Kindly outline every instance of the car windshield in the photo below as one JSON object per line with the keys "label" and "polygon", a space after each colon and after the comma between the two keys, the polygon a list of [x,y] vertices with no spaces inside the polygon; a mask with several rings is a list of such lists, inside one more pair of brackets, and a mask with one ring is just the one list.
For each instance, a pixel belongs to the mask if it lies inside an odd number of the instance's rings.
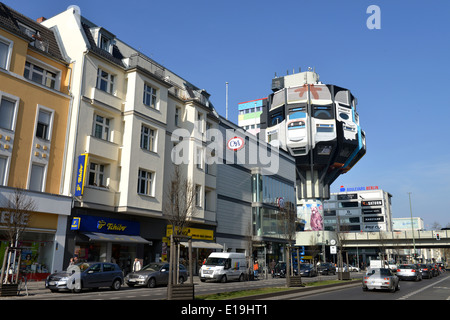
{"label": "car windshield", "polygon": [[79,263],[68,267],[67,270],[69,273],[73,271],[80,271],[82,272],[88,269],[92,264],[93,263],[82,262],[84,263]]}
{"label": "car windshield", "polygon": [[217,258],[211,257],[206,260],[205,265],[220,266],[224,266],[227,259],[225,258]]}
{"label": "car windshield", "polygon": [[390,276],[392,275],[390,269],[384,268],[379,268],[375,269],[369,269],[369,272],[368,270],[367,275],[374,275],[374,274],[382,276]]}
{"label": "car windshield", "polygon": [[300,267],[300,269],[306,269],[311,268],[311,265],[309,264],[301,264]]}
{"label": "car windshield", "polygon": [[153,263],[151,264],[149,264],[143,267],[142,270],[151,271],[159,271],[161,269],[162,265],[163,264]]}

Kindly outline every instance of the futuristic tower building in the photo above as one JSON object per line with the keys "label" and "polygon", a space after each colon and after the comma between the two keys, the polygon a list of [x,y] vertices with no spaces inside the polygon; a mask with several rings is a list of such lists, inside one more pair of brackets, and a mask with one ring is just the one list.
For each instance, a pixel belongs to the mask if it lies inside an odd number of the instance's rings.
{"label": "futuristic tower building", "polygon": [[349,171],[366,152],[365,135],[359,124],[359,117],[356,110],[357,100],[349,90],[335,85],[325,84],[319,81],[319,75],[311,70],[281,77],[275,77],[272,81],[272,92],[266,100],[261,117],[261,128],[267,142],[272,143],[279,143],[280,147],[286,150],[296,159],[297,201],[297,214],[303,221],[306,230],[323,230],[323,218],[322,201],[330,198],[330,186],[339,175]]}

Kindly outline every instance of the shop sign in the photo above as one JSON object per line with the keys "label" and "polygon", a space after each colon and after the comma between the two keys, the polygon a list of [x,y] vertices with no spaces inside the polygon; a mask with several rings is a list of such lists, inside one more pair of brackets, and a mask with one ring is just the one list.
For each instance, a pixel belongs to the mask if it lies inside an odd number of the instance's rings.
{"label": "shop sign", "polygon": [[[208,240],[213,241],[214,239],[214,231],[212,230],[201,229],[195,228],[185,228],[182,233],[183,235],[192,237],[192,239],[201,240]],[[166,236],[169,237],[173,234],[173,230],[172,225],[168,225],[167,227]]]}
{"label": "shop sign", "polygon": [[76,179],[75,192],[75,196],[82,196],[84,191],[85,180],[87,163],[88,163],[88,154],[81,154],[78,158],[77,174]]}
{"label": "shop sign", "polygon": [[345,188],[344,186],[340,186],[340,192],[347,192],[364,191],[373,190],[377,190],[380,188],[377,186],[371,186],[359,187],[355,187]]}
{"label": "shop sign", "polygon": [[229,139],[227,143],[227,148],[234,151],[237,151],[243,148],[244,146],[244,139],[236,136],[236,137]]}
{"label": "shop sign", "polygon": [[[101,217],[80,215],[72,219],[71,229],[76,230],[88,232],[99,232],[113,234],[136,235],[140,235],[140,226],[139,222],[123,220]],[[77,229],[72,229],[72,227],[76,227],[77,225]]]}

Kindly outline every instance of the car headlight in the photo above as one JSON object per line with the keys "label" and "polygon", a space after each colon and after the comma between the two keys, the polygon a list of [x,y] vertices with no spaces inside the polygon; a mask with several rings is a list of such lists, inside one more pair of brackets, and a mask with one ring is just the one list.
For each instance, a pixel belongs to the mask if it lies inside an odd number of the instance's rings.
{"label": "car headlight", "polygon": [[149,275],[139,275],[139,277],[137,277],[141,280],[145,280],[148,276]]}

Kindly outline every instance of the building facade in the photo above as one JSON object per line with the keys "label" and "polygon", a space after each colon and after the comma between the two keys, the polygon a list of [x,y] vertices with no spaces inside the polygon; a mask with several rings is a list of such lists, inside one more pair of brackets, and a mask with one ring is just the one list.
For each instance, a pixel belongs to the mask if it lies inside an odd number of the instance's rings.
{"label": "building facade", "polygon": [[354,232],[369,232],[392,231],[392,212],[391,201],[392,195],[376,186],[371,187],[341,188],[342,192],[331,194],[330,199],[325,201],[323,205],[324,221],[325,230],[341,232],[343,231]]}
{"label": "building facade", "polygon": [[[217,167],[217,243],[223,244],[227,251],[238,252],[243,252],[255,259],[263,266],[271,260],[280,261],[286,258],[284,254],[284,246],[289,240],[286,215],[290,213],[295,215],[295,161],[289,154],[258,139],[254,135],[221,117],[220,131],[227,143],[223,147],[221,158]],[[232,143],[238,137],[242,143],[237,149]],[[292,235],[296,230],[292,230]]]}
{"label": "building facade", "polygon": [[[73,5],[65,11],[41,23],[47,27],[56,29],[67,53],[74,65],[72,79],[73,111],[70,117],[67,163],[64,173],[63,193],[74,196],[74,207],[71,217],[74,223],[68,225],[66,261],[74,254],[83,259],[114,260],[126,270],[136,257],[146,262],[166,258],[168,229],[164,208],[169,198],[166,191],[171,183],[175,165],[179,165],[185,178],[194,184],[196,194],[195,213],[192,217],[192,227],[214,231],[216,225],[215,210],[215,184],[214,167],[205,165],[207,138],[207,131],[218,126],[217,114],[209,100],[209,94],[164,67],[119,39],[111,32],[83,17],[79,8]],[[177,155],[178,147],[182,155],[180,163],[172,161],[172,157]]]}
{"label": "building facade", "polygon": [[[49,272],[62,269],[65,241],[65,231],[68,217],[71,209],[72,199],[61,195],[61,187],[64,179],[63,172],[65,167],[66,153],[67,122],[71,111],[71,99],[69,91],[71,70],[54,30],[47,28],[0,3],[0,188],[0,224],[1,238],[0,259],[2,263],[6,245],[10,245],[7,234],[14,228],[13,221],[16,210],[24,210],[23,202],[31,205],[26,207],[30,212],[26,222],[27,230],[19,240],[22,248],[22,259],[21,269],[30,272],[29,278],[41,279],[47,276]],[[18,245],[16,240],[12,245]]]}
{"label": "building facade", "polygon": [[239,114],[238,115],[238,126],[242,128],[248,132],[256,136],[260,131],[260,117],[262,113],[263,105],[264,101],[268,98],[259,99],[240,103],[238,105]]}

